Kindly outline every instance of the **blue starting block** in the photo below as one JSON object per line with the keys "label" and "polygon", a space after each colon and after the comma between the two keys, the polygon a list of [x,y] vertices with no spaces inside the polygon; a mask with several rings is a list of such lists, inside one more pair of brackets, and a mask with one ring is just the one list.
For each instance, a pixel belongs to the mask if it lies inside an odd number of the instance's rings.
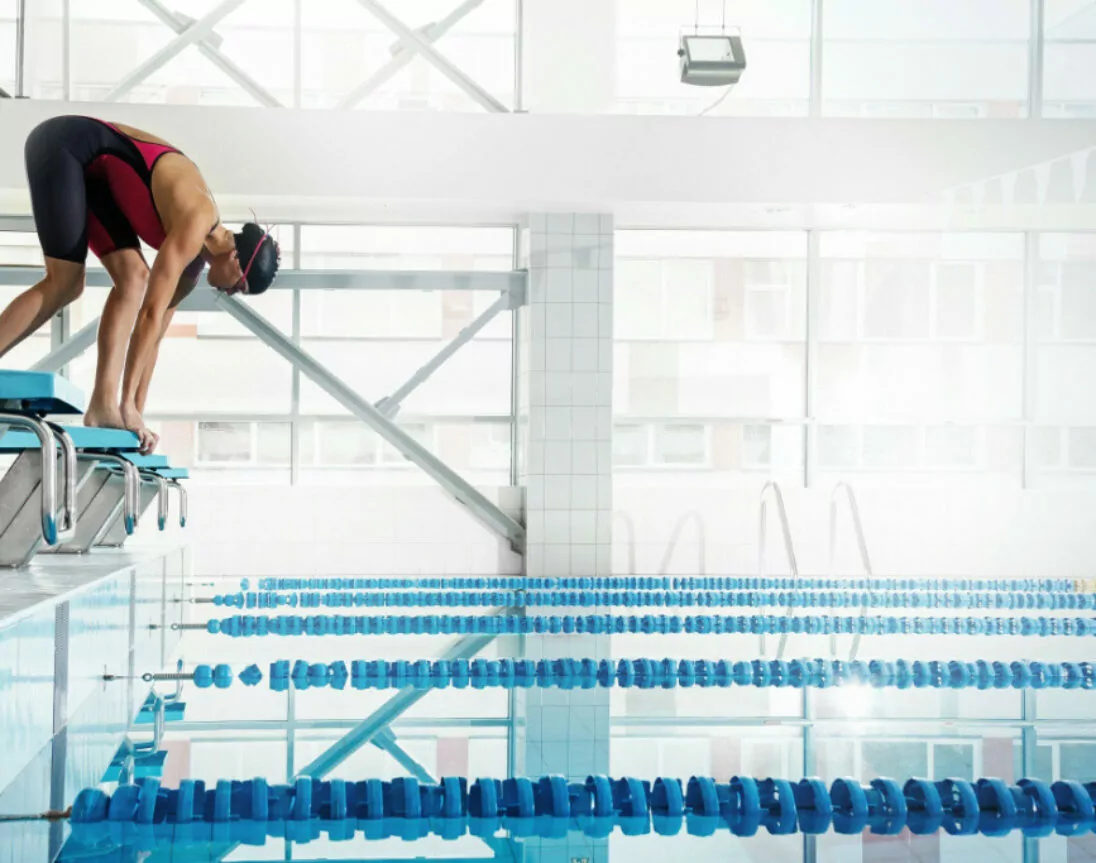
{"label": "blue starting block", "polygon": [[[43,419],[41,413],[81,414],[85,401],[81,391],[65,379],[49,373],[0,370],[0,453],[16,453],[16,460],[0,482],[0,560],[0,567],[24,567],[40,549],[63,553],[84,553],[96,545],[121,546],[136,528],[141,514],[158,498],[160,530],[167,526],[169,488],[175,488],[180,497],[180,522],[185,525],[186,513],[185,491],[178,481],[187,477],[171,468],[163,455],[141,456],[137,436],[130,431],[58,425]],[[61,469],[57,469],[58,459],[41,458],[43,450],[59,450]],[[39,508],[31,503],[36,495],[42,500]]]}

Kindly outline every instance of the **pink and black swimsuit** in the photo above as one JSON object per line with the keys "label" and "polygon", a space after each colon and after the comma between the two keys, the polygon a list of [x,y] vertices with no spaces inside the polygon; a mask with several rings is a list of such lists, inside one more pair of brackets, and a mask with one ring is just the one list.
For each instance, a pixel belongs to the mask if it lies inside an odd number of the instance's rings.
{"label": "pink and black swimsuit", "polygon": [[[45,256],[83,264],[89,248],[100,259],[114,251],[130,248],[140,249],[140,240],[158,250],[167,236],[152,195],[152,175],[158,160],[165,154],[179,152],[175,148],[130,137],[110,123],[83,116],[60,116],[42,122],[29,134],[25,147],[25,161],[37,231]],[[205,264],[199,256],[184,272],[195,279]]]}

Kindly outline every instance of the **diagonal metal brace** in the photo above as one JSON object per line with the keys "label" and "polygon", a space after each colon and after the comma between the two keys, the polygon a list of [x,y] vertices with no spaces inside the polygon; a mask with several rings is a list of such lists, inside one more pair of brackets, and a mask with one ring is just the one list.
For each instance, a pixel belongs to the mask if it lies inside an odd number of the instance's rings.
{"label": "diagonal metal brace", "polygon": [[402,42],[422,55],[423,59],[448,78],[467,95],[487,110],[500,113],[508,113],[509,109],[452,63],[434,47],[429,38],[411,29],[376,0],[357,0],[363,6],[399,37]]}
{"label": "diagonal metal brace", "polygon": [[[201,53],[223,72],[235,81],[258,102],[267,107],[284,107],[280,101],[235,63],[221,52],[216,44],[212,43],[211,35],[197,41],[196,46]],[[158,0],[137,0],[177,34],[181,35],[196,22],[191,19],[169,9]]]}
{"label": "diagonal metal brace", "polygon": [[235,298],[216,293],[212,301],[328,393],[345,408],[364,422],[404,456],[430,476],[470,512],[482,524],[507,541],[517,553],[524,552],[525,528],[506,513],[336,376],[262,317]]}
{"label": "diagonal metal brace", "polygon": [[[414,49],[400,41],[391,58],[364,81],[345,96],[337,106],[341,109],[351,109],[390,80],[411,62],[415,55]],[[432,43],[438,40],[471,12],[483,4],[484,0],[467,0],[442,20],[428,25],[422,29],[422,36]]]}
{"label": "diagonal metal brace", "polygon": [[174,38],[124,77],[116,86],[103,97],[103,101],[108,102],[116,101],[126,94],[177,55],[189,45],[207,38],[218,23],[242,4],[245,0],[223,0],[219,4],[202,18],[187,27]]}
{"label": "diagonal metal brace", "polygon": [[395,417],[403,401],[465,344],[473,338],[503,310],[517,308],[511,293],[505,292],[481,314],[458,332],[456,336],[421,367],[403,384],[388,396],[383,397],[374,406],[389,418]]}
{"label": "diagonal metal brace", "polygon": [[99,317],[97,317],[63,342],[29,368],[35,371],[57,372],[88,350],[96,341],[99,322]]}

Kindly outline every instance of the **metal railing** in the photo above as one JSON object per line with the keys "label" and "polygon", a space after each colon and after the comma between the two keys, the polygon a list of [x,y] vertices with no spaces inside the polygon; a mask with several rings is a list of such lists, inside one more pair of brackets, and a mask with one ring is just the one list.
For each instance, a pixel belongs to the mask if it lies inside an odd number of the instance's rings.
{"label": "metal railing", "polygon": [[[770,480],[762,488],[759,500],[758,565],[758,575],[762,578],[767,577],[767,525],[768,497],[772,496],[775,502],[785,554],[793,581],[799,580],[798,564],[782,492],[778,483]],[[788,634],[784,632],[781,636],[777,652],[777,658],[782,658],[786,649]],[[759,637],[760,656],[766,655],[766,637],[763,633]],[[789,604],[788,617],[792,616],[792,609]]]}
{"label": "metal railing", "polygon": [[636,537],[634,520],[628,513],[618,510],[613,513],[613,520],[621,519],[627,529],[628,539],[627,551],[628,559],[628,575],[636,575]]}
{"label": "metal railing", "polygon": [[[850,484],[842,480],[835,485],[831,495],[829,508],[828,573],[830,577],[836,577],[835,566],[837,539],[837,525],[839,502],[843,493],[847,503],[856,541],[859,560],[868,586],[865,590],[870,590],[870,584],[873,578],[873,573],[856,495]],[[858,633],[853,636],[848,656],[849,661],[855,659],[860,643],[861,635]],[[837,635],[830,637],[831,655],[837,656]],[[868,613],[867,597],[861,610],[862,617]]]}
{"label": "metal railing", "polygon": [[690,521],[696,524],[698,547],[698,575],[706,575],[706,538],[703,518],[699,511],[694,510],[686,513],[680,518],[675,526],[664,554],[659,566],[658,574],[663,575],[667,574],[671,560],[685,526]]}

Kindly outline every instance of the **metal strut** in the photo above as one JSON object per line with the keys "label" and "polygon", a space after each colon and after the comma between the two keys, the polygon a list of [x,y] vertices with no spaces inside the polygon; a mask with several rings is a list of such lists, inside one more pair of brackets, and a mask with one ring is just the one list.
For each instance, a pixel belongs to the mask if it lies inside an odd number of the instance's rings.
{"label": "metal strut", "polygon": [[213,299],[216,304],[309,378],[432,478],[470,512],[482,524],[507,541],[518,554],[524,552],[525,528],[465,480],[310,355],[295,344],[280,331],[246,305],[234,298],[219,294]]}

